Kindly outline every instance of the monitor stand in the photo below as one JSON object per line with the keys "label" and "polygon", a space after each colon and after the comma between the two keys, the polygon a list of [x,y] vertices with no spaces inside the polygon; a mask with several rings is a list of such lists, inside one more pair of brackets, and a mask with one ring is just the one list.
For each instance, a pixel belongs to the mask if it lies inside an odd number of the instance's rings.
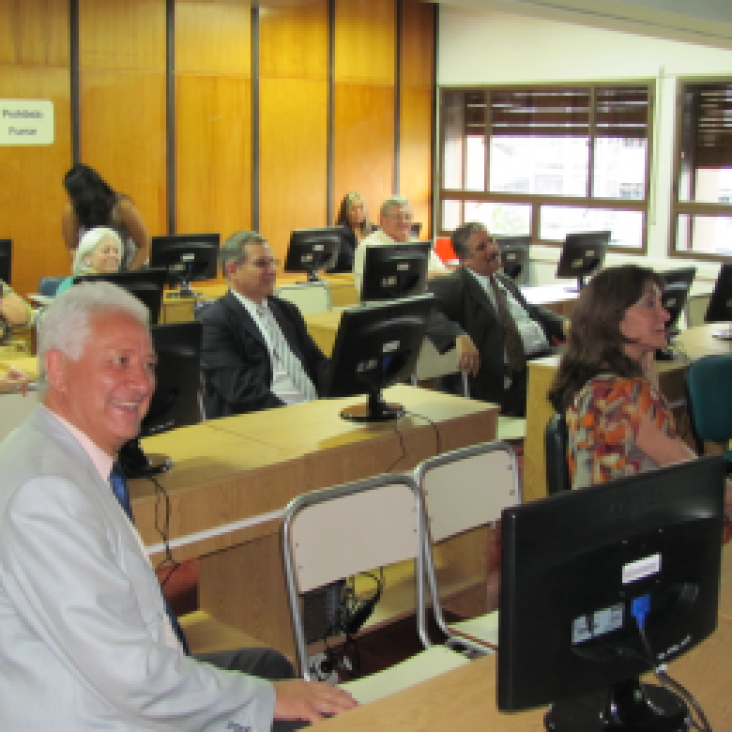
{"label": "monitor stand", "polygon": [[148,477],[168,471],[173,465],[172,461],[167,455],[155,454],[147,455],[143,450],[139,440],[135,439],[127,442],[123,445],[118,454],[118,459],[126,478],[131,479]]}
{"label": "monitor stand", "polygon": [[718,339],[725,340],[732,340],[732,322],[727,324],[727,328],[722,330],[712,332],[713,337]]}
{"label": "monitor stand", "polygon": [[577,275],[577,286],[566,286],[564,289],[566,292],[577,293],[581,292],[585,285],[583,275]]}
{"label": "monitor stand", "polygon": [[680,732],[691,729],[691,720],[688,707],[676,694],[662,687],[654,685],[641,685],[639,679],[633,678],[614,685],[611,689],[565,700],[555,703],[545,716],[545,729],[554,732]]}
{"label": "monitor stand", "polygon": [[385,402],[380,392],[377,392],[369,394],[367,403],[355,405],[344,409],[340,412],[340,416],[344,419],[363,423],[389,421],[397,419],[405,415],[405,410],[403,406],[399,404]]}

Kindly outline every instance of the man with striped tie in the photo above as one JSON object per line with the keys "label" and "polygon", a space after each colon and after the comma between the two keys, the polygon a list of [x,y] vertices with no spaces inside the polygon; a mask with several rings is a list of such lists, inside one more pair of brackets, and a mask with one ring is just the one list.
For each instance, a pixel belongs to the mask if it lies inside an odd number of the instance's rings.
{"label": "man with striped tie", "polygon": [[231,236],[221,247],[219,257],[222,272],[230,288],[228,293],[204,310],[199,318],[203,326],[202,367],[205,385],[205,407],[207,419],[245,413],[317,399],[320,385],[325,377],[329,362],[309,335],[303,317],[295,305],[273,296],[278,264],[266,240],[256,232],[242,231]]}

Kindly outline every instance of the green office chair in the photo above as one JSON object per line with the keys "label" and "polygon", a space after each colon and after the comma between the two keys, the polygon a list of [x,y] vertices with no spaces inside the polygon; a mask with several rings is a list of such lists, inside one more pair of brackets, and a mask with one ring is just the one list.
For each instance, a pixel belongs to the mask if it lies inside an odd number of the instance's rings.
{"label": "green office chair", "polygon": [[563,414],[555,413],[548,422],[545,431],[545,454],[546,472],[547,494],[552,494],[571,489],[571,482],[567,460],[567,446],[568,438],[567,427]]}
{"label": "green office chair", "polygon": [[720,354],[703,357],[692,363],[688,370],[687,381],[691,422],[699,454],[704,454],[704,442],[710,442],[722,444],[724,448],[724,456],[727,462],[727,473],[732,472],[732,450],[727,449],[728,443],[732,437],[732,354]]}

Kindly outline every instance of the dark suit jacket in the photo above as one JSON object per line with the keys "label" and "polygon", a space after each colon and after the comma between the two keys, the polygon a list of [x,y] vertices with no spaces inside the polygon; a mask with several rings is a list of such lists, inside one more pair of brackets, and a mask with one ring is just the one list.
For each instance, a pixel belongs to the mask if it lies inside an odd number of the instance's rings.
{"label": "dark suit jacket", "polygon": [[[203,325],[202,368],[204,379],[204,400],[207,419],[256,411],[284,405],[271,391],[272,366],[264,338],[246,309],[232,293],[228,293],[201,312],[198,318]],[[271,295],[268,299],[268,305],[292,351],[300,360],[315,386],[319,391],[325,378],[329,362],[309,335],[303,317],[295,305]]]}
{"label": "dark suit jacket", "polygon": [[[428,283],[428,288],[435,296],[435,308],[442,317],[433,318],[427,333],[438,351],[443,352],[452,347],[457,336],[467,333],[473,341],[480,354],[481,366],[477,376],[469,378],[470,397],[501,404],[504,391],[504,377],[506,373],[504,337],[494,308],[488,296],[478,281],[464,266],[449,274],[433,278]],[[496,273],[502,283],[542,328],[550,342],[553,337],[563,339],[563,326],[564,318],[544,308],[529,304],[513,281],[501,273]],[[453,385],[448,381],[448,388],[457,387],[457,382]]]}

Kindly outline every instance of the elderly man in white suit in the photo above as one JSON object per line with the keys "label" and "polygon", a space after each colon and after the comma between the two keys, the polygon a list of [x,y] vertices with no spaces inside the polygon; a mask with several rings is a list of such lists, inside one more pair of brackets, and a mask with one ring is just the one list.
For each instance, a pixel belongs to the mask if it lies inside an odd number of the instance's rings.
{"label": "elderly man in white suit", "polygon": [[125,441],[136,436],[154,390],[155,358],[147,325],[147,309],[133,297],[107,282],[77,285],[52,303],[41,322],[39,356],[44,387],[43,403],[0,446],[0,729],[18,732],[45,730],[90,730],[262,731],[271,729],[274,719],[313,721],[356,704],[344,691],[295,679],[271,682],[245,673],[225,672],[186,655],[172,629],[158,582],[144,552],[139,535],[115,497],[108,481],[116,452]]}

